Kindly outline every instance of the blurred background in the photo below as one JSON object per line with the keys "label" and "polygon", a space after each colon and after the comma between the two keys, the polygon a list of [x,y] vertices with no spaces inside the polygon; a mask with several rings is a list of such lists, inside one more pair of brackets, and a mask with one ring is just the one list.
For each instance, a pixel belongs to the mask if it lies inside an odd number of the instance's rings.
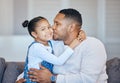
{"label": "blurred background", "polygon": [[120,57],[120,0],[0,0],[0,57],[4,57],[6,60],[7,61],[23,61],[25,60],[27,48],[28,46],[33,40],[28,34],[27,29],[24,29],[21,24],[25,19],[29,20],[37,16],[43,16],[47,18],[51,24],[53,24],[53,20],[58,11],[64,8],[74,8],[78,10],[82,15],[83,19],[83,24],[82,28],[89,36],[93,36],[101,40],[104,44],[107,52],[108,58],[109,59],[116,57]]}

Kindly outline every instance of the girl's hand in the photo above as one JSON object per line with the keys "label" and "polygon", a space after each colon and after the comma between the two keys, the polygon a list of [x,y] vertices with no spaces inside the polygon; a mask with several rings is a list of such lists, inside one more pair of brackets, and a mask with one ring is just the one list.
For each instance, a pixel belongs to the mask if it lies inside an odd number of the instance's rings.
{"label": "girl's hand", "polygon": [[81,31],[80,29],[79,34],[77,38],[78,40],[82,42],[82,41],[86,39],[86,35],[84,31],[82,29]]}
{"label": "girl's hand", "polygon": [[86,35],[84,31],[82,30],[80,30],[80,31],[77,38],[73,40],[71,44],[69,46],[73,49],[77,46],[84,40],[86,39]]}

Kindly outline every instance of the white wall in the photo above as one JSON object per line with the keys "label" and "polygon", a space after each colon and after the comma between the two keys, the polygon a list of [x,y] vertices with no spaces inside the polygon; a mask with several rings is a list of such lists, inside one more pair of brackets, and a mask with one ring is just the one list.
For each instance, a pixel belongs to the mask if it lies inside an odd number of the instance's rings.
{"label": "white wall", "polygon": [[27,53],[27,49],[29,45],[33,40],[34,39],[29,36],[25,35],[23,36],[0,36],[0,57],[4,57],[6,60],[7,61],[24,61]]}
{"label": "white wall", "polygon": [[29,36],[24,36],[27,35],[27,30],[22,28],[21,24],[24,20],[28,19],[29,20],[34,17],[37,16],[42,16],[46,17],[49,20],[51,24],[53,23],[53,19],[56,14],[60,9],[65,8],[74,8],[78,10],[79,10],[82,15],[83,19],[83,29],[86,31],[87,35],[93,36],[99,38],[105,45],[108,56],[108,59],[115,57],[120,57],[120,50],[119,52],[120,46],[120,27],[119,29],[120,23],[120,0],[0,0],[0,49],[2,49],[2,52],[0,52],[0,57],[6,57],[4,58],[8,61],[23,61],[26,55],[26,51],[27,47],[32,40]]}
{"label": "white wall", "polygon": [[106,43],[106,47],[108,55],[109,53],[109,58],[116,57],[120,57],[120,50],[119,52],[120,48],[120,0],[106,0],[106,26],[105,31],[106,35],[105,33]]}
{"label": "white wall", "polygon": [[13,0],[0,0],[0,35],[12,35],[13,33]]}

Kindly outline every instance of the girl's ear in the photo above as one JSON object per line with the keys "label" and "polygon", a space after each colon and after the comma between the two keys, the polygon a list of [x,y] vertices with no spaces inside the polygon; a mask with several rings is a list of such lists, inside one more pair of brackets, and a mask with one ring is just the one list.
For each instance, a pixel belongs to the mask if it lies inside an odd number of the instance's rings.
{"label": "girl's ear", "polygon": [[32,31],[34,32],[31,32],[32,36],[35,38],[37,38],[37,36],[36,32]]}

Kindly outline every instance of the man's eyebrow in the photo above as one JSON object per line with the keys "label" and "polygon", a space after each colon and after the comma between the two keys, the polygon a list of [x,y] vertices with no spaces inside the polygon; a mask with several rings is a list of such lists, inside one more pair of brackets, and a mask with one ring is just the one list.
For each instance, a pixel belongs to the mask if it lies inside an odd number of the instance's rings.
{"label": "man's eyebrow", "polygon": [[60,23],[56,20],[53,22],[58,23]]}
{"label": "man's eyebrow", "polygon": [[54,23],[59,23],[56,21],[54,21]]}

